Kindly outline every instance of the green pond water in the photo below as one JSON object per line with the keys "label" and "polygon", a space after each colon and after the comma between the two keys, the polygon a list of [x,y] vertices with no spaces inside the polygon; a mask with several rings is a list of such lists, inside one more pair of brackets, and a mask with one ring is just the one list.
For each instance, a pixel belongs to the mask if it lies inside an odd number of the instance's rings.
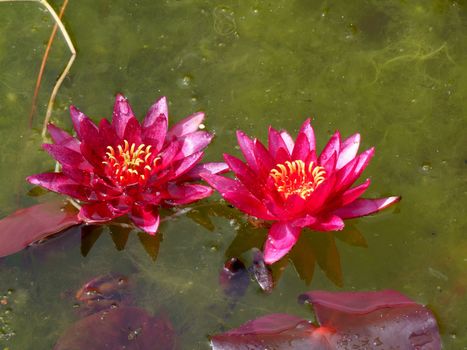
{"label": "green pond water", "polygon": [[[71,132],[68,105],[74,104],[96,121],[111,114],[115,94],[120,91],[128,97],[140,120],[154,100],[163,95],[169,98],[171,123],[200,109],[207,113],[206,129],[217,134],[204,159],[217,162],[225,151],[239,156],[234,130],[240,129],[265,140],[269,124],[295,133],[305,118],[312,115],[319,150],[337,128],[345,137],[357,131],[362,134],[362,150],[374,145],[377,153],[363,175],[373,180],[366,197],[402,195],[402,203],[378,215],[349,221],[340,234],[305,232],[297,248],[273,269],[278,284],[270,296],[263,293],[252,282],[243,298],[234,303],[224,295],[218,284],[219,270],[228,257],[239,255],[246,262],[252,262],[250,248],[264,241],[265,230],[252,227],[238,211],[221,202],[218,195],[191,207],[192,211],[162,223],[158,240],[136,232],[110,232],[109,228],[81,234],[77,228],[0,261],[0,337],[0,349],[50,349],[63,332],[80,317],[75,309],[74,293],[86,280],[111,271],[128,275],[134,282],[132,298],[137,305],[152,312],[164,311],[173,323],[182,349],[209,349],[208,336],[265,314],[283,312],[311,318],[308,308],[297,304],[297,295],[311,289],[338,290],[366,290],[395,289],[432,309],[438,320],[445,349],[467,349],[467,242],[466,187],[467,147],[467,5],[462,1],[238,1],[182,0],[176,1],[70,0],[63,20],[78,51],[76,60],[58,93],[51,120]],[[46,10],[35,2],[1,2],[0,9],[0,217],[55,196],[32,191],[24,179],[27,175],[52,169],[55,163],[41,149],[41,129],[50,93],[70,54],[61,34],[56,35],[38,97],[38,109],[30,130],[28,123],[35,82],[53,22]],[[50,2],[58,12],[62,1]]]}

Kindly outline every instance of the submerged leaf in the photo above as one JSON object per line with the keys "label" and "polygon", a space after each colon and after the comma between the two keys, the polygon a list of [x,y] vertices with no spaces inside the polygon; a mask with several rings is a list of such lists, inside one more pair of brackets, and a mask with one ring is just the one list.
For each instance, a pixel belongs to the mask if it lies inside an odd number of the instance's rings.
{"label": "submerged leaf", "polygon": [[165,317],[160,315],[156,316],[151,316],[143,309],[131,307],[118,308],[103,311],[91,315],[80,320],[67,329],[57,342],[53,350],[68,350],[83,349],[90,350],[121,349],[150,350],[154,349],[163,350],[173,350],[177,348],[175,338],[175,332],[169,320]]}
{"label": "submerged leaf", "polygon": [[336,292],[316,291],[305,293],[299,297],[300,301],[312,303],[319,326],[315,327],[309,321],[287,314],[275,314],[264,316],[248,322],[233,330],[211,337],[211,345],[213,350],[257,350],[261,349],[280,350],[314,350],[376,349],[441,350],[441,343],[437,323],[432,313],[425,307],[416,303],[398,292],[387,290],[374,292]]}
{"label": "submerged leaf", "polygon": [[59,232],[67,228],[81,223],[81,221],[77,216],[77,210],[71,206],[66,206],[65,201],[50,201],[19,210],[8,216],[0,220],[0,257],[2,257],[13,254],[25,248],[32,243],[43,239],[51,235]]}
{"label": "submerged leaf", "polygon": [[157,260],[158,252],[159,254],[160,243],[162,239],[162,233],[159,233],[155,236],[147,234],[143,232],[139,232],[138,237],[144,249],[154,262]]}

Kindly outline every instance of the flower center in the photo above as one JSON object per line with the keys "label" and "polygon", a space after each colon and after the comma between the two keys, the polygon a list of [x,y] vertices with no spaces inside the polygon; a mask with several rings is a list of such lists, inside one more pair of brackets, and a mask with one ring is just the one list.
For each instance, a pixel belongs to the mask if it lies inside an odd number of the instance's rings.
{"label": "flower center", "polygon": [[158,157],[154,157],[151,151],[151,145],[140,144],[137,148],[135,143],[129,144],[128,140],[124,140],[124,144],[117,147],[117,151],[116,152],[112,146],[107,146],[107,150],[105,158],[106,160],[102,162],[105,166],[107,175],[111,177],[115,181],[121,185],[144,184],[154,171],[157,163],[162,158]]}
{"label": "flower center", "polygon": [[277,191],[286,199],[292,194],[296,194],[304,199],[308,198],[311,194],[325,179],[326,173],[323,167],[319,166],[315,166],[312,161],[307,167],[302,160],[296,160],[291,162],[287,161],[283,164],[277,164],[270,172],[269,176],[272,178]]}

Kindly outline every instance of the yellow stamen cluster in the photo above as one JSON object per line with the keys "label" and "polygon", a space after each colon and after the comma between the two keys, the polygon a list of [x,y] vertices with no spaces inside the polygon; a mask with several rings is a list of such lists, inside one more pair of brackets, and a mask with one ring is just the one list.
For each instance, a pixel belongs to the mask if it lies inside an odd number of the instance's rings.
{"label": "yellow stamen cluster", "polygon": [[269,175],[273,180],[277,191],[286,199],[292,194],[296,194],[304,199],[308,198],[311,194],[325,179],[326,173],[323,167],[319,166],[315,166],[313,162],[310,162],[307,167],[302,160],[296,160],[291,162],[287,161],[283,164],[277,164],[276,167],[271,170]]}
{"label": "yellow stamen cluster", "polygon": [[153,171],[161,157],[153,157],[151,150],[152,146],[150,145],[141,144],[137,147],[135,143],[129,144],[128,140],[124,140],[124,144],[117,147],[117,151],[116,152],[112,146],[107,146],[106,160],[102,162],[106,167],[107,173],[117,182],[122,185],[126,185],[138,183],[140,184],[145,183]]}

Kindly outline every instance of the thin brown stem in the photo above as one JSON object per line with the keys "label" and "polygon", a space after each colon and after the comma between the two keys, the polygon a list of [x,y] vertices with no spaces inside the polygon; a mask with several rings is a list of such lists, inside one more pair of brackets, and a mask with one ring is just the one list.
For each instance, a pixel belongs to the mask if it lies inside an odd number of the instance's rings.
{"label": "thin brown stem", "polygon": [[[32,127],[33,120],[36,109],[36,103],[43,75],[49,54],[50,50],[58,29],[58,25],[59,24],[55,23],[47,44],[42,60],[35,87],[32,101],[32,105],[30,114],[29,119],[29,127]],[[64,0],[62,6],[58,15],[58,17],[61,21],[65,10],[69,0]]]}

